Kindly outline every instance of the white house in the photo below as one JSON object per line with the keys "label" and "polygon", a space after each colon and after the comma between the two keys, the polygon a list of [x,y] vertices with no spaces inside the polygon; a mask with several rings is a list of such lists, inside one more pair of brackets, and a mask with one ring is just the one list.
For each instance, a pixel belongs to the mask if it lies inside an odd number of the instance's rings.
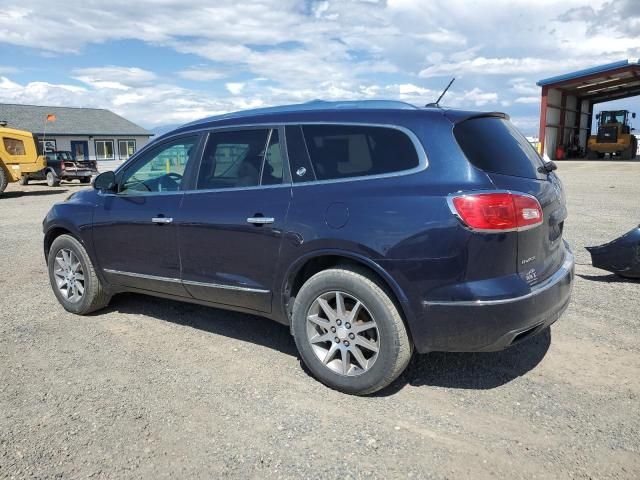
{"label": "white house", "polygon": [[39,140],[45,151],[71,151],[77,159],[98,160],[98,168],[102,171],[112,169],[145,145],[153,134],[145,129],[106,109],[39,106],[11,104],[0,104],[0,121],[6,121],[9,127],[33,132]]}

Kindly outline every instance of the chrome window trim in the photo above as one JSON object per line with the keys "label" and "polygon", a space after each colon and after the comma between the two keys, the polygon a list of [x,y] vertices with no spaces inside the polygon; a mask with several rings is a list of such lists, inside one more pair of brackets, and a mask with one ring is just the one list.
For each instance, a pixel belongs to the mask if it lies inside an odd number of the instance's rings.
{"label": "chrome window trim", "polygon": [[450,301],[422,301],[423,305],[428,306],[448,306],[452,307],[461,306],[465,307],[474,306],[480,307],[485,306],[502,305],[526,300],[548,290],[564,279],[568,275],[570,275],[574,265],[574,257],[570,250],[566,249],[565,259],[561,267],[551,276],[539,284],[532,286],[530,293],[516,297],[493,300]]}
{"label": "chrome window trim", "polygon": [[246,287],[219,284],[215,283],[199,282],[195,281],[183,280],[177,278],[163,277],[145,274],[121,271],[112,269],[103,269],[107,273],[136,278],[173,283],[181,283],[187,285],[221,289],[247,292],[254,293],[262,293],[266,294],[270,293],[270,290]]}
{"label": "chrome window trim", "polygon": [[[452,214],[456,217],[463,227],[474,233],[489,233],[498,234],[514,232],[520,232],[530,230],[544,224],[544,214],[542,206],[537,198],[530,194],[513,190],[507,190],[495,189],[493,190],[483,190],[461,191],[449,194],[447,197],[447,204]],[[477,229],[467,225],[458,213],[453,202],[454,198],[470,195],[493,194],[495,193],[502,194],[510,194],[528,197],[536,201],[540,206],[542,213],[542,217],[538,223],[530,225],[508,229]]]}
{"label": "chrome window trim", "polygon": [[[265,128],[276,129],[281,126],[325,125],[374,127],[395,129],[400,131],[409,137],[418,155],[418,166],[411,169],[375,175],[363,175],[338,179],[316,180],[286,184],[290,186],[303,186],[324,183],[339,183],[366,180],[372,180],[416,174],[427,169],[429,165],[428,157],[422,144],[415,133],[405,126],[388,123],[376,123],[340,121],[298,121],[296,122],[278,122],[250,123],[234,125],[210,126],[182,132],[163,138],[163,141],[169,141],[173,138],[190,134],[203,133],[215,133],[219,131],[227,131],[240,130],[248,128]],[[226,189],[213,189],[208,191],[241,190],[248,188],[267,188],[271,186],[258,186],[248,187],[238,187]],[[185,190],[185,194],[194,190]],[[141,150],[137,153],[143,152],[147,147]],[[291,178],[293,178],[293,172],[290,172]],[[287,137],[283,137],[285,142]]]}

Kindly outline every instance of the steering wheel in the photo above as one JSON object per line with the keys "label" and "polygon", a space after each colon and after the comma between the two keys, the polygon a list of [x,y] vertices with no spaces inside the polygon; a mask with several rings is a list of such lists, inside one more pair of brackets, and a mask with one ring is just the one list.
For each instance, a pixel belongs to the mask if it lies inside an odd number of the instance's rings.
{"label": "steering wheel", "polygon": [[178,183],[183,179],[183,175],[179,174],[175,172],[170,172],[166,174],[166,178],[167,177]]}

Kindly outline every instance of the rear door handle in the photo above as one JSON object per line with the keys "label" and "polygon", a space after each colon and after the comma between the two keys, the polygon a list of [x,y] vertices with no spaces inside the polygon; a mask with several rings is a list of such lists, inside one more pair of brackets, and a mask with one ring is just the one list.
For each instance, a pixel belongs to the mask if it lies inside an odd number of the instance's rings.
{"label": "rear door handle", "polygon": [[275,222],[275,218],[271,217],[249,217],[248,219],[247,217],[247,222],[256,225],[261,225],[270,224]]}
{"label": "rear door handle", "polygon": [[173,222],[173,218],[165,217],[153,217],[152,220],[153,223],[160,224],[169,224]]}

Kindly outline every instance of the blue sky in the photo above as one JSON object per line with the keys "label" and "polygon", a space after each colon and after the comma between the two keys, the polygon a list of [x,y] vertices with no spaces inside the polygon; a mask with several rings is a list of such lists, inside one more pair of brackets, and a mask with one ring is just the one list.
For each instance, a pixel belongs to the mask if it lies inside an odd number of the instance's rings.
{"label": "blue sky", "polygon": [[[179,124],[213,114],[248,108],[323,99],[398,99],[420,105],[434,100],[453,75],[458,78],[443,103],[452,107],[506,111],[525,134],[536,134],[540,96],[536,80],[577,69],[623,59],[640,57],[640,0],[587,1],[453,0],[286,0],[200,1],[157,0],[65,1],[63,5],[49,1],[4,1],[0,17],[0,102],[108,108],[146,127]],[[616,104],[640,112],[640,101],[636,98]]]}

